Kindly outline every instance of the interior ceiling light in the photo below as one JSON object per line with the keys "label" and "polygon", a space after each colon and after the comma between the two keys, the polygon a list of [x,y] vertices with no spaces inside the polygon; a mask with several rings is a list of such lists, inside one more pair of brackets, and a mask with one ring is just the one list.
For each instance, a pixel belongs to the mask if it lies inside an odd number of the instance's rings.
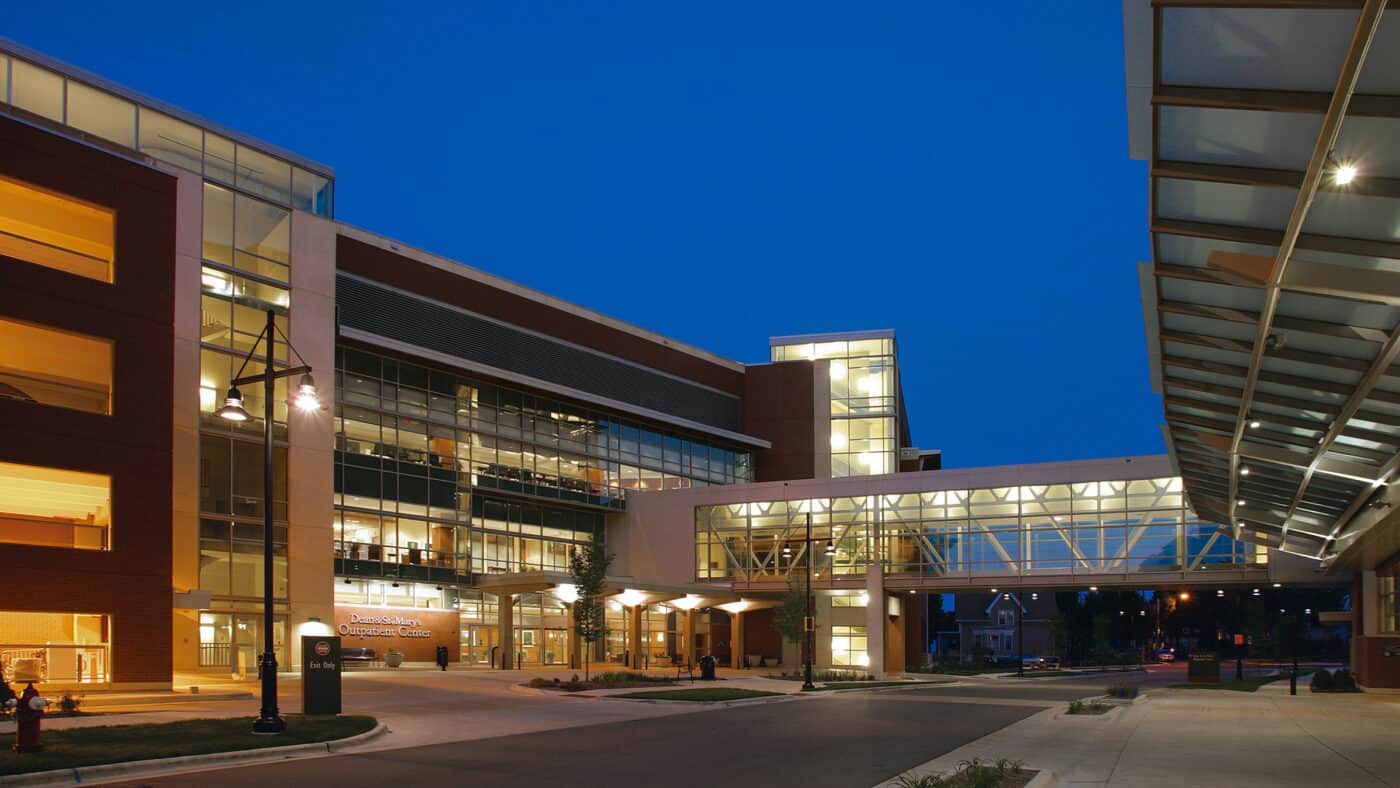
{"label": "interior ceiling light", "polygon": [[1261,427],[1261,423],[1258,419],[1254,419],[1249,422],[1248,427],[1251,429],[1258,429]]}
{"label": "interior ceiling light", "polygon": [[1247,501],[1244,499],[1238,499],[1236,503],[1237,503],[1237,506],[1243,507],[1247,505]]}
{"label": "interior ceiling light", "polygon": [[1241,476],[1247,476],[1251,473],[1251,469],[1246,466],[1240,468],[1239,472]]}

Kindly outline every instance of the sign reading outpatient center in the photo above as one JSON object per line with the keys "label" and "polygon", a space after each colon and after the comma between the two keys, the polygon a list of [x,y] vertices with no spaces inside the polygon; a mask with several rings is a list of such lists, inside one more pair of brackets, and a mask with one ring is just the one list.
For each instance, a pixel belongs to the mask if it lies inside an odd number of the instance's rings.
{"label": "sign reading outpatient center", "polygon": [[452,662],[458,660],[460,619],[456,611],[421,609],[394,609],[348,606],[337,606],[335,612],[335,627],[344,648],[370,648],[381,659],[390,649],[402,652],[406,662],[434,662],[436,648],[440,645],[447,645]]}

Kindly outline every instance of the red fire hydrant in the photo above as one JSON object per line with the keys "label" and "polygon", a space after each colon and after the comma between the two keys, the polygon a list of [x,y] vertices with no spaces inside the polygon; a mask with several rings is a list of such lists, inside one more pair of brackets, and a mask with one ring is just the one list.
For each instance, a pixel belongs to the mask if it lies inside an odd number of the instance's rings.
{"label": "red fire hydrant", "polygon": [[41,696],[30,682],[18,700],[11,700],[7,703],[15,708],[15,714],[17,722],[16,741],[12,749],[18,753],[33,753],[43,750],[40,732],[40,722],[43,715],[43,710],[50,702]]}

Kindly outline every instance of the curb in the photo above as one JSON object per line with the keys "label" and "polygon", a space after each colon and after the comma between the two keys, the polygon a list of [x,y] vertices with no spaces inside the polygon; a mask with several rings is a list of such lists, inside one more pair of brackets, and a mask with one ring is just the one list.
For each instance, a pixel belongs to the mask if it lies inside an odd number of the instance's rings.
{"label": "curb", "polygon": [[1054,788],[1066,784],[1052,771],[1047,769],[1038,770],[1037,774],[1024,788]]}
{"label": "curb", "polygon": [[72,785],[121,777],[134,777],[184,771],[240,763],[289,759],[319,754],[336,753],[378,738],[390,731],[384,723],[378,723],[373,729],[354,736],[330,741],[275,747],[96,765],[4,776],[0,776],[0,785],[11,786]]}

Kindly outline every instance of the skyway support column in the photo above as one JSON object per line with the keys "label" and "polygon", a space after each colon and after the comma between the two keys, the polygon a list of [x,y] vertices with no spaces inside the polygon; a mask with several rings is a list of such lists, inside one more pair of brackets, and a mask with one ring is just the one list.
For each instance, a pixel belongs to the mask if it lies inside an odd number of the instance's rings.
{"label": "skyway support column", "polygon": [[642,617],[645,606],[641,604],[628,608],[629,626],[628,646],[630,653],[630,665],[633,670],[640,670],[643,666],[643,658],[644,650],[647,646],[642,637]]}
{"label": "skyway support column", "polygon": [[498,637],[499,659],[495,662],[502,670],[509,670],[516,666],[516,657],[513,630],[513,610],[514,596],[508,593],[500,593],[498,597]]}
{"label": "skyway support column", "polygon": [[684,640],[682,657],[689,666],[695,666],[699,656],[696,652],[695,643],[696,621],[696,611],[692,608],[684,611]]}
{"label": "skyway support column", "polygon": [[744,633],[743,628],[744,624],[743,613],[731,613],[730,651],[731,655],[731,668],[743,668]]}
{"label": "skyway support column", "polygon": [[869,664],[868,670],[876,678],[882,678],[885,673],[885,645],[887,597],[883,584],[883,566],[877,561],[868,565],[866,576],[868,602],[866,610],[866,633]]}

